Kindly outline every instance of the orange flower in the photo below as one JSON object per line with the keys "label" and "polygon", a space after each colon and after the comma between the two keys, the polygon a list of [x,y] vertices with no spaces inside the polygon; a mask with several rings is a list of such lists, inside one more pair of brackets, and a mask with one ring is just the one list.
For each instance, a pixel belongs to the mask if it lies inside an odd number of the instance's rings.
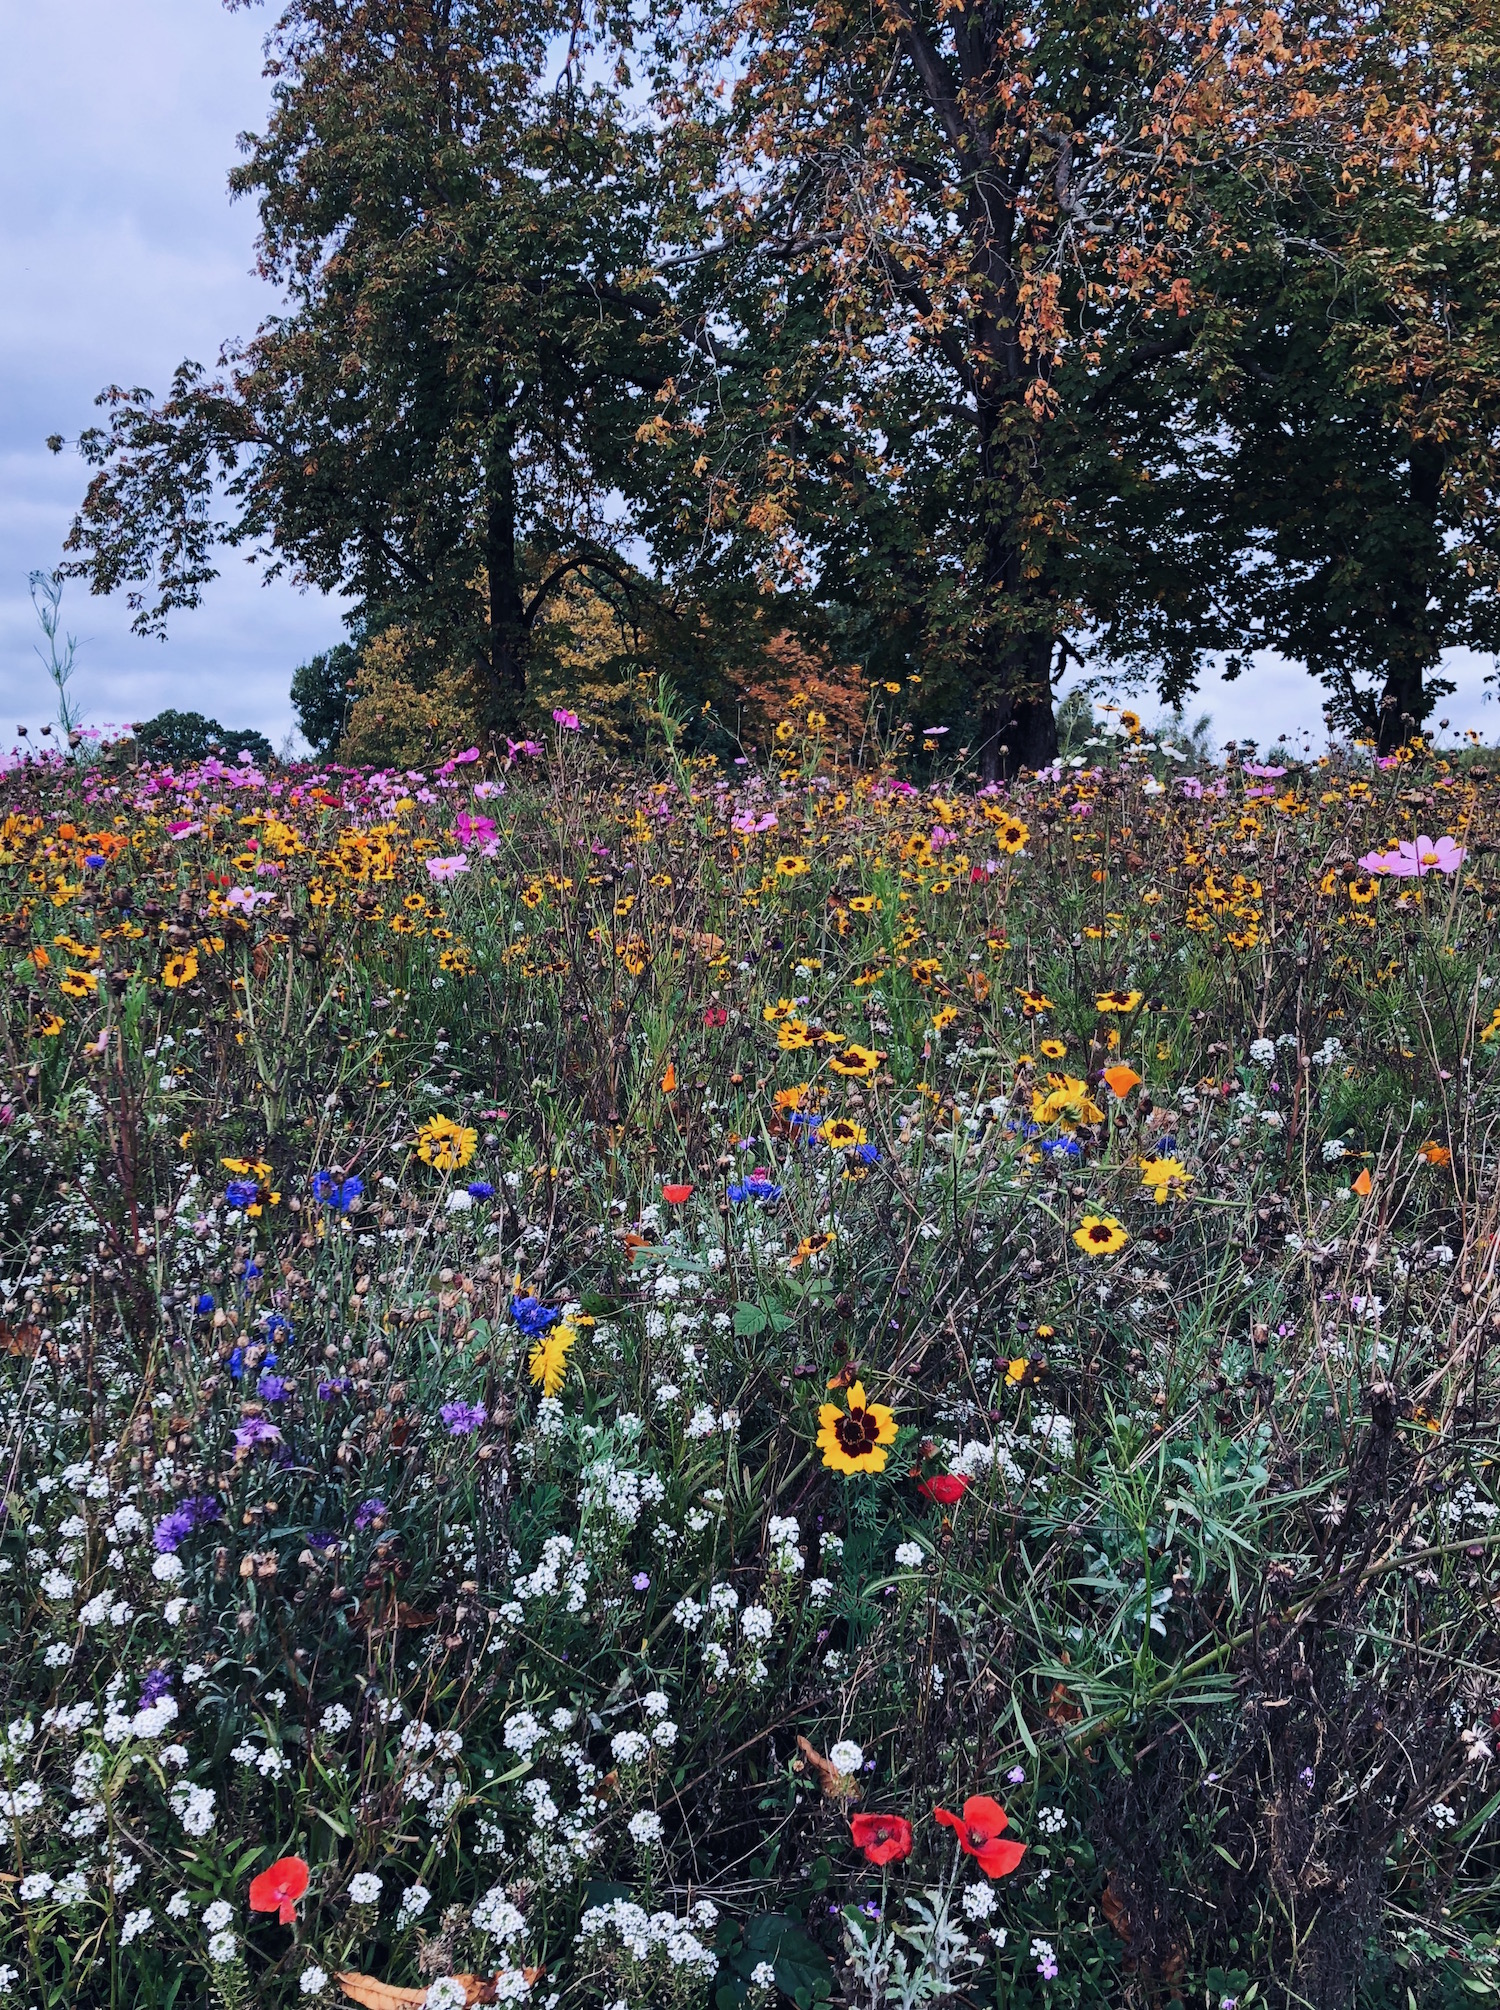
{"label": "orange flower", "polygon": [[1443,1167],[1451,1162],[1451,1150],[1431,1140],[1419,1147],[1418,1156],[1435,1167]]}
{"label": "orange flower", "polygon": [[669,1062],[660,1084],[662,1093],[669,1095],[675,1092],[677,1084],[675,1065]]}
{"label": "orange flower", "polygon": [[1369,1170],[1365,1167],[1351,1184],[1351,1191],[1361,1197],[1368,1197],[1372,1190],[1372,1180]]}
{"label": "orange flower", "polygon": [[1139,1085],[1143,1078],[1134,1070],[1125,1064],[1116,1064],[1103,1071],[1102,1078],[1116,1099],[1123,1099],[1134,1087]]}

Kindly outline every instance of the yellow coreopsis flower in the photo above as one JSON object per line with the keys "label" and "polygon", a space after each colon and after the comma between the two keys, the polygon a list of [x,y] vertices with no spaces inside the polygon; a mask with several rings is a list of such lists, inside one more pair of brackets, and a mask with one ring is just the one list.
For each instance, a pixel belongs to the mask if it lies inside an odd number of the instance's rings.
{"label": "yellow coreopsis flower", "polygon": [[882,1472],[887,1464],[887,1447],[896,1440],[897,1428],[892,1410],[881,1404],[867,1402],[862,1382],[855,1381],[847,1391],[847,1411],[830,1402],[820,1406],[818,1442],[825,1467],[846,1474]]}
{"label": "yellow coreopsis flower", "polygon": [[474,1155],[478,1140],[477,1133],[473,1128],[459,1124],[442,1114],[435,1114],[420,1126],[417,1133],[417,1149],[419,1158],[439,1171],[453,1171],[467,1165]]}

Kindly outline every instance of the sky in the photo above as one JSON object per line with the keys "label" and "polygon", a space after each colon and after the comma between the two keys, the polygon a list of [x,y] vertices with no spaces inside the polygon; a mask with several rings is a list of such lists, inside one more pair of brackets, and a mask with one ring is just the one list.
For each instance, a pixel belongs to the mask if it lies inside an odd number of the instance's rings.
{"label": "sky", "polygon": [[[28,573],[55,566],[88,474],[72,449],[55,458],[43,444],[50,433],[72,440],[96,418],[92,399],[110,382],[162,391],[185,356],[211,366],[226,338],[248,336],[277,302],[253,269],[254,210],[226,193],[238,133],[259,127],[268,101],[259,48],[270,17],[264,6],[231,14],[210,0],[3,0],[0,6],[0,392],[0,747],[9,743],[13,722],[36,728],[52,714],[51,691],[33,651],[39,634],[28,593]],[[144,719],[169,706],[208,713],[226,726],[259,728],[279,747],[294,724],[287,690],[294,667],[343,635],[339,603],[281,581],[266,587],[239,554],[227,553],[200,609],[175,616],[166,642],[134,637],[122,595],[96,599],[77,581],[64,591],[63,624],[79,641],[71,693],[92,725]],[[1212,713],[1215,741],[1309,730],[1321,741],[1321,686],[1269,654],[1237,684],[1207,680],[1187,714]],[[1449,652],[1459,692],[1440,709],[1454,731],[1471,726],[1494,742],[1500,716],[1483,683],[1488,660]]]}

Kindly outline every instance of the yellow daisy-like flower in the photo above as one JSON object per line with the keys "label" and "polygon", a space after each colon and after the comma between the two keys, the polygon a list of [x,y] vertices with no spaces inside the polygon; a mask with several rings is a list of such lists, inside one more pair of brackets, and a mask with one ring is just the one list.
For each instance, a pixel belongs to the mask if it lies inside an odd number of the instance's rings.
{"label": "yellow daisy-like flower", "polygon": [[796,1018],[797,1008],[792,1000],[782,997],[773,1004],[768,1004],[763,1007],[762,1013],[763,1021],[772,1024],[779,1024]]}
{"label": "yellow daisy-like flower", "polygon": [[778,878],[789,879],[803,876],[811,870],[806,858],[799,855],[782,855],[775,862],[775,873]]}
{"label": "yellow daisy-like flower", "polygon": [[65,1022],[61,1016],[49,1013],[43,1013],[35,1020],[31,1031],[38,1037],[55,1038],[61,1033]]}
{"label": "yellow daisy-like flower", "polygon": [[1185,1164],[1174,1157],[1156,1157],[1141,1161],[1142,1186],[1151,1192],[1154,1200],[1159,1206],[1170,1199],[1183,1197],[1190,1178]]}
{"label": "yellow daisy-like flower", "polygon": [[1117,989],[1098,994],[1096,998],[1096,1009],[1101,1013],[1118,1013],[1123,1014],[1132,1012],[1140,1005],[1143,994],[1138,991],[1126,991]]}
{"label": "yellow daisy-like flower", "polygon": [[1085,1215],[1079,1228],[1074,1232],[1073,1239],[1076,1245],[1091,1257],[1114,1254],[1129,1240],[1128,1232],[1118,1220],[1111,1216]]}
{"label": "yellow daisy-like flower", "polygon": [[806,1025],[797,1021],[789,1021],[778,1028],[778,1046],[782,1051],[795,1052],[805,1050],[815,1044]]}
{"label": "yellow daisy-like flower", "polygon": [[1032,1018],[1046,1011],[1054,1009],[1053,1002],[1043,994],[1033,992],[1018,987],[1017,995],[1022,1001],[1023,1017]]}
{"label": "yellow daisy-like flower", "polygon": [[831,1056],[828,1063],[831,1070],[843,1076],[854,1078],[867,1078],[875,1073],[879,1065],[880,1055],[875,1051],[854,1043],[849,1043],[841,1054]]}
{"label": "yellow daisy-like flower", "polygon": [[1052,1060],[1060,1060],[1067,1054],[1067,1041],[1060,1039],[1045,1039],[1040,1044],[1040,1051],[1043,1057]]}
{"label": "yellow daisy-like flower", "polygon": [[851,912],[858,914],[867,914],[880,910],[881,904],[878,897],[870,895],[858,895],[850,898],[848,905]]}
{"label": "yellow daisy-like flower", "polygon": [[1096,1124],[1104,1120],[1104,1112],[1092,1099],[1083,1080],[1072,1075],[1048,1075],[1049,1092],[1033,1091],[1032,1120],[1039,1124],[1062,1122],[1072,1125]]}
{"label": "yellow daisy-like flower", "polygon": [[864,1127],[853,1121],[845,1118],[832,1118],[821,1125],[816,1134],[822,1143],[833,1149],[846,1150],[854,1149],[868,1141],[868,1134]]}
{"label": "yellow daisy-like flower", "polygon": [[1379,891],[1379,878],[1372,876],[1361,876],[1350,879],[1347,883],[1348,896],[1353,904],[1362,906],[1369,905],[1377,899]]}
{"label": "yellow daisy-like flower", "polygon": [[65,996],[76,999],[84,999],[92,996],[97,989],[98,979],[96,973],[70,970],[60,982],[59,988]]}
{"label": "yellow daisy-like flower", "polygon": [[956,1007],[950,1005],[940,1008],[933,1018],[932,1025],[937,1030],[945,1030],[955,1022],[959,1015]]}
{"label": "yellow daisy-like flower", "polygon": [[867,1402],[862,1382],[854,1382],[847,1391],[847,1411],[830,1402],[820,1407],[817,1443],[826,1468],[846,1474],[879,1473],[885,1469],[889,1447],[898,1434],[893,1412],[883,1404]]}
{"label": "yellow daisy-like flower", "polygon": [[192,982],[198,976],[199,966],[195,952],[189,951],[184,954],[169,958],[163,971],[162,982],[168,988],[180,988]]}
{"label": "yellow daisy-like flower", "polygon": [[442,1114],[434,1114],[419,1127],[417,1135],[418,1156],[426,1163],[441,1171],[452,1171],[466,1166],[474,1155],[478,1139],[475,1129],[457,1123]]}
{"label": "yellow daisy-like flower", "polygon": [[1008,854],[1014,855],[1020,852],[1029,840],[1029,827],[1020,819],[1011,819],[996,828],[995,839],[998,848]]}
{"label": "yellow daisy-like flower", "polygon": [[555,1397],[563,1385],[567,1371],[567,1357],[578,1336],[572,1325],[563,1322],[538,1339],[528,1358],[528,1370],[532,1383],[540,1385],[545,1397]]}
{"label": "yellow daisy-like flower", "polygon": [[1030,1364],[1028,1357],[1015,1357],[1006,1361],[1005,1378],[1008,1383],[1019,1384],[1024,1380]]}

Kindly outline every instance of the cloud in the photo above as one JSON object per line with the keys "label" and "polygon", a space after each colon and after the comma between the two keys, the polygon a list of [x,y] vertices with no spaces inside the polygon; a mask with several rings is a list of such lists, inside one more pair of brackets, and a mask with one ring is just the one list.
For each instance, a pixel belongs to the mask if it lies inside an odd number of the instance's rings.
{"label": "cloud", "polygon": [[[56,0],[31,8],[5,7],[7,61],[0,73],[0,129],[7,135],[0,175],[0,460],[0,722],[37,724],[50,715],[50,692],[32,650],[38,636],[27,591],[27,573],[55,565],[88,473],[74,453],[52,458],[42,444],[53,431],[71,438],[96,418],[92,399],[109,382],[162,390],[185,355],[212,364],[225,338],[248,334],[276,305],[276,295],[254,273],[254,206],[231,203],[225,185],[239,133],[262,122],[268,100],[259,53],[266,17],[225,11],[202,0],[152,0],[150,7],[121,7],[116,0]],[[292,723],[288,689],[292,668],[342,635],[339,603],[282,582],[264,589],[239,555],[229,553],[200,610],[177,617],[165,645],[132,636],[123,595],[95,600],[76,582],[64,594],[64,623],[81,638],[74,688],[93,722],[145,717],[167,705],[207,712],[228,725],[257,726],[278,742]]]}

